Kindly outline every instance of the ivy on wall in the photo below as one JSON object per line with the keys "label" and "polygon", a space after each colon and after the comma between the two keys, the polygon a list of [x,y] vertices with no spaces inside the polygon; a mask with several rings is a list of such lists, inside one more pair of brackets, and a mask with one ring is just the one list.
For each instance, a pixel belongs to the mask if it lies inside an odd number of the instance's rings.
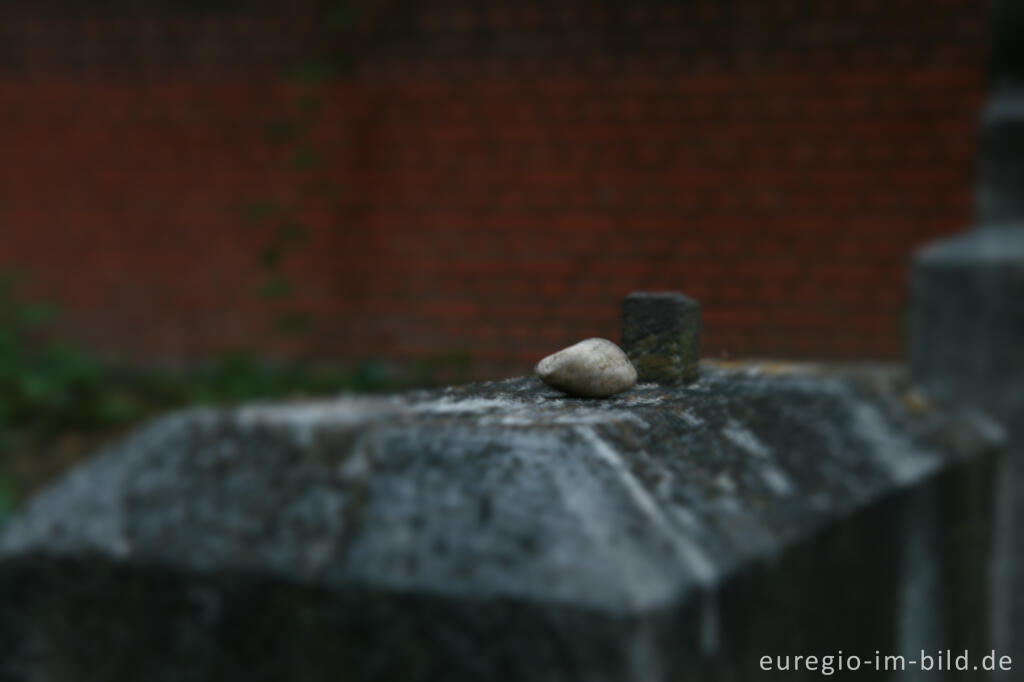
{"label": "ivy on wall", "polygon": [[266,135],[271,143],[284,147],[289,170],[296,182],[284,199],[256,199],[243,209],[244,220],[255,227],[269,228],[269,236],[257,253],[260,277],[254,291],[262,300],[274,304],[277,311],[272,320],[272,332],[298,334],[312,331],[316,321],[296,305],[296,283],[286,273],[286,264],[290,255],[308,244],[310,229],[301,219],[302,207],[336,193],[337,185],[327,169],[321,152],[312,138],[312,133],[321,122],[324,90],[330,83],[351,74],[352,60],[344,50],[342,36],[352,21],[353,9],[348,0],[321,0],[314,4],[314,34],[305,55],[285,69],[285,75],[297,88],[293,99],[267,124]]}

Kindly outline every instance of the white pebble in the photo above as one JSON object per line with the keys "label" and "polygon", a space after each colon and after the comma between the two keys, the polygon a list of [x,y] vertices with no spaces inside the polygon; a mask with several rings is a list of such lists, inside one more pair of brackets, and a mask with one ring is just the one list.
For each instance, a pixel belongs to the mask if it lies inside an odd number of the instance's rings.
{"label": "white pebble", "polygon": [[629,389],[637,383],[637,372],[624,352],[613,342],[600,338],[590,338],[548,356],[539,362],[535,371],[544,382],[557,389],[578,397],[607,397]]}

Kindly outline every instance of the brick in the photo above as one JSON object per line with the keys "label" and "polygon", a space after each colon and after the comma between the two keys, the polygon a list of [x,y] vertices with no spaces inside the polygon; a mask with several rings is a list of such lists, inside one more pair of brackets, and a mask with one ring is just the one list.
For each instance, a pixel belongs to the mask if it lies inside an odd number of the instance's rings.
{"label": "brick", "polygon": [[[371,17],[357,30],[380,37],[381,56],[363,59],[356,77],[325,87],[320,118],[310,133],[339,192],[302,218],[319,237],[292,260],[305,280],[297,290],[314,306],[351,319],[354,338],[324,338],[322,348],[401,354],[405,347],[390,339],[425,333],[432,345],[472,336],[476,317],[511,315],[500,303],[583,297],[579,314],[558,313],[580,327],[610,323],[598,311],[632,288],[658,283],[730,304],[717,314],[719,344],[733,352],[837,355],[899,352],[898,334],[881,330],[855,347],[848,338],[808,334],[807,318],[774,315],[787,299],[809,307],[830,306],[850,320],[864,300],[892,301],[901,297],[902,262],[915,244],[958,228],[970,218],[975,116],[982,91],[983,7],[935,2],[921,21],[920,0],[907,0],[896,9],[879,2],[804,4],[779,2],[658,7],[633,18],[638,37],[617,60],[586,50],[590,27],[613,21],[600,3],[578,11],[596,24],[573,25],[575,47],[558,47],[558,12],[468,8],[461,3],[419,20],[445,36],[446,61],[417,54],[419,37],[394,55]],[[226,49],[185,53],[188,59],[128,78],[101,54],[87,83],[59,53],[64,43],[89,35],[74,17],[34,22],[33,47],[15,57],[34,74],[28,82],[0,79],[0,108],[8,124],[0,132],[0,224],[5,225],[4,261],[32,264],[77,321],[86,303],[111,299],[90,309],[90,339],[145,356],[150,343],[168,353],[251,338],[261,308],[244,297],[259,274],[239,212],[253,194],[287,200],[304,180],[288,166],[287,151],[265,139],[267,122],[296,104],[303,88],[268,81],[247,45],[299,45],[302,24],[228,15],[211,23],[185,17],[157,21],[155,34],[189,46],[201,35]],[[754,31],[742,56],[729,47],[727,21],[734,9],[788,25],[798,39],[769,53]],[[542,53],[515,55],[494,50],[470,57],[452,36],[496,21]],[[93,20],[94,45],[136,40],[153,55],[164,43],[144,44],[135,22]],[[146,320],[135,296],[149,296],[171,318],[192,320],[193,333]],[[371,314],[387,315],[392,335],[383,337],[353,321]],[[427,310],[451,322],[440,337],[414,316]],[[870,55],[847,38],[868,25],[875,31]],[[534,328],[551,316],[543,307],[514,319]],[[667,44],[693,52],[671,59],[650,53]],[[842,259],[845,269],[807,269],[803,263]],[[0,31],[10,37],[20,24],[6,8]],[[517,362],[516,340],[493,362]],[[117,277],[138,280],[135,293],[118,290]],[[746,308],[772,311],[761,323],[744,316]],[[537,257],[559,251],[567,261],[561,265]],[[219,324],[224,310],[237,311],[237,323]],[[129,315],[138,333],[118,335]],[[202,258],[189,258],[201,244],[211,245]],[[331,299],[340,294],[354,299],[342,306]],[[147,282],[147,272],[174,272]],[[936,46],[935,35],[955,37]]]}

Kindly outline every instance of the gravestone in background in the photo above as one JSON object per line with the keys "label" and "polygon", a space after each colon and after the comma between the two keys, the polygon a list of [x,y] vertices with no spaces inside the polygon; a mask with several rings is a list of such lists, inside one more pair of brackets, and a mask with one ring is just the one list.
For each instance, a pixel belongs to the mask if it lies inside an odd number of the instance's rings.
{"label": "gravestone in background", "polygon": [[995,0],[993,17],[992,84],[990,99],[982,117],[975,229],[922,249],[917,255],[912,274],[912,319],[909,358],[914,378],[939,399],[975,404],[1008,425],[1011,444],[999,475],[1000,489],[996,498],[998,531],[993,566],[993,643],[1024,662],[1024,484],[1024,4],[1016,0]]}
{"label": "gravestone in background", "polygon": [[1018,0],[994,0],[992,22],[991,94],[982,119],[977,200],[977,220],[979,226],[1021,227],[1024,216],[1024,5]]}

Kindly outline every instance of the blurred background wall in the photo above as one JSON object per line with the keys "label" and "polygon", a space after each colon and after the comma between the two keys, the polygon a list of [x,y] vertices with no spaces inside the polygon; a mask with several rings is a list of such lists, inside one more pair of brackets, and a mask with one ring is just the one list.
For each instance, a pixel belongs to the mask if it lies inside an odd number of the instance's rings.
{"label": "blurred background wall", "polygon": [[401,361],[466,352],[477,377],[522,372],[548,352],[586,336],[618,337],[619,303],[635,289],[679,289],[703,301],[705,355],[828,358],[898,357],[902,354],[907,258],[920,243],[963,228],[971,219],[977,113],[985,88],[987,2],[975,0],[448,1],[362,0],[325,2],[5,1],[0,9],[0,268],[24,272],[26,294],[60,304],[62,335],[115,357],[142,362],[193,361],[230,348],[351,360],[380,357]]}

